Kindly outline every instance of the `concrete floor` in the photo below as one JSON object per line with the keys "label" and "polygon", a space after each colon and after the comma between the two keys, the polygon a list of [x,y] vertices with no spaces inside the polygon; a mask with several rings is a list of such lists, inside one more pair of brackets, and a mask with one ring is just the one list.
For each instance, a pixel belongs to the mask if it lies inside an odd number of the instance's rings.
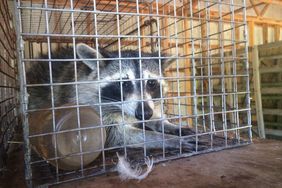
{"label": "concrete floor", "polygon": [[[228,188],[242,187],[243,188],[247,187],[262,188],[282,188],[282,141],[272,140],[254,140],[254,144],[249,145],[244,147],[227,150],[176,160],[156,165],[150,175],[144,180],[140,182],[132,180],[123,182],[120,180],[116,173],[69,183],[54,186],[58,188],[95,188],[101,187],[106,188],[133,187],[138,188],[171,187],[208,188],[219,188],[223,187]],[[22,170],[22,166],[17,165],[12,169],[8,169],[9,173],[1,177],[0,187],[25,187]]]}

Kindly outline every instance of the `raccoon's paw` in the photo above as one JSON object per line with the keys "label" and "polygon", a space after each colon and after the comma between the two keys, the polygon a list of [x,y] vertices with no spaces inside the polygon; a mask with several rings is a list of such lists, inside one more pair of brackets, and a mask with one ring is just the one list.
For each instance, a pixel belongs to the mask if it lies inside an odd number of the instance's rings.
{"label": "raccoon's paw", "polygon": [[208,148],[208,143],[204,143],[202,142],[196,141],[194,137],[190,137],[188,138],[181,138],[169,140],[166,140],[165,143],[167,149],[172,149],[172,150],[176,149],[180,149],[181,148],[185,151],[189,152],[198,150],[202,150]]}
{"label": "raccoon's paw", "polygon": [[195,131],[189,128],[181,128],[181,136],[195,135],[197,133]]}
{"label": "raccoon's paw", "polygon": [[208,142],[196,141],[196,139],[194,138],[183,138],[181,144],[182,142],[182,148],[185,150],[199,151],[208,149],[209,148],[209,144]]}

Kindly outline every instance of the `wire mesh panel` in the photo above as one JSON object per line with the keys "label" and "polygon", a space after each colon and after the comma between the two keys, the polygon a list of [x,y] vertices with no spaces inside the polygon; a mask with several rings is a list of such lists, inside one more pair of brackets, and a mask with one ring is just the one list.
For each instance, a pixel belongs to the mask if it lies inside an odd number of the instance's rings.
{"label": "wire mesh panel", "polygon": [[16,44],[16,35],[12,17],[7,0],[0,1],[0,63],[0,125],[0,172],[1,172],[5,162],[7,155],[7,151],[9,147],[9,143],[13,137],[15,129],[19,122],[18,115],[19,100],[18,99],[18,80],[17,71]]}
{"label": "wire mesh panel", "polygon": [[25,117],[24,131],[26,144],[26,178],[32,184],[54,184],[99,174],[114,170],[117,158],[116,152],[126,156],[135,163],[142,163],[147,156],[153,157],[156,162],[243,145],[251,142],[251,130],[246,31],[246,9],[244,0],[188,0],[180,1],[176,0],[150,1],[126,0],[119,1],[103,0],[16,0],[18,20],[18,39],[20,43],[21,65],[23,84],[22,91],[24,96],[22,100]]}

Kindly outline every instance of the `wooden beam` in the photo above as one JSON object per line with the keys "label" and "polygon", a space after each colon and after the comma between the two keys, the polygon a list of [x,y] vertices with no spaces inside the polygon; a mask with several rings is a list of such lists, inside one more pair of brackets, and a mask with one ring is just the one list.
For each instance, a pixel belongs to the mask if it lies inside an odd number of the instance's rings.
{"label": "wooden beam", "polygon": [[[23,36],[23,40],[26,41],[30,42],[47,43],[47,37],[41,36]],[[73,41],[72,37],[50,37],[50,42],[57,43],[72,43]],[[89,39],[91,38],[76,38],[76,43],[82,42],[91,45],[91,44],[95,44],[95,38]],[[126,46],[130,45],[134,45],[136,46],[138,45],[137,40],[132,41],[128,40],[121,40],[121,45]],[[98,41],[101,44],[106,44],[112,42],[112,39],[99,38]]]}
{"label": "wooden beam", "polygon": [[[70,7],[70,1],[68,0],[48,0],[47,3],[51,7],[53,7],[54,4],[54,7],[60,6],[64,6],[68,8]],[[86,8],[89,7],[93,8],[93,1],[85,0],[78,0],[73,2],[73,6]],[[96,6],[103,5],[112,6],[116,6],[116,0],[96,0]],[[121,6],[136,7],[136,2],[134,1],[119,1],[119,5]],[[32,0],[32,2],[34,4],[43,4],[44,2],[44,0]],[[140,8],[147,4],[148,3],[138,2],[140,3],[139,6]],[[26,2],[30,3],[31,1],[31,0],[21,0],[22,2]],[[86,7],[84,6],[88,4],[88,6]]]}
{"label": "wooden beam", "polygon": [[270,4],[266,4],[262,10],[261,11],[259,16],[262,17],[263,17],[266,12],[267,11]]}
{"label": "wooden beam", "polygon": [[261,88],[261,84],[260,73],[259,69],[260,63],[258,51],[258,47],[256,46],[253,48],[252,57],[253,74],[254,80],[253,79],[254,85],[255,101],[256,109],[256,113],[258,129],[259,137],[261,138],[265,138],[265,130],[263,114],[262,107]]}
{"label": "wooden beam", "polygon": [[[247,21],[252,21],[256,23],[254,24],[259,24],[278,25],[282,27],[282,23],[280,19],[258,18],[257,16],[247,16]],[[113,6],[115,7],[116,5],[116,1],[98,0],[96,2],[97,10],[101,10],[99,8],[100,5],[102,9],[106,11],[110,11]],[[123,12],[136,13],[136,9],[133,7],[137,7],[135,2],[127,1],[125,2],[121,1],[120,3],[119,1],[119,6],[123,6],[124,7]],[[52,0],[48,0],[48,4],[52,7],[55,1],[55,7],[59,6],[69,8],[71,6],[70,5],[67,1],[66,6],[64,1]],[[145,2],[139,5],[139,7],[143,9],[143,13],[145,14],[149,14],[150,13],[148,7],[149,6],[153,6],[155,2],[151,4],[145,3]],[[81,0],[76,3],[73,5],[82,9],[89,0]],[[173,10],[173,5],[159,3],[158,6],[161,7],[166,10]],[[230,21],[231,16],[231,12],[222,12],[223,18],[223,20],[228,21]],[[213,19],[219,19],[219,16],[217,11],[210,10],[210,18]],[[192,3],[192,7],[194,11],[199,13],[204,12],[204,10],[199,12],[199,10],[196,10],[197,6],[197,0],[193,0]],[[244,19],[242,15],[236,14],[235,16],[235,20],[238,21],[243,21],[243,18]],[[253,6],[257,6],[265,4],[264,2],[260,1],[252,0],[255,2],[259,2]],[[176,14],[182,14],[180,13],[184,10],[183,9],[180,5],[176,8],[180,11]],[[42,4],[42,0],[33,0],[34,5],[36,3]],[[195,13],[194,13],[193,17],[198,20],[199,20],[199,15]],[[237,11],[238,13],[244,9],[240,8],[235,10],[235,14]],[[171,13],[165,13],[165,15],[174,15],[173,11],[169,12]],[[153,8],[151,13],[156,14],[156,8]],[[88,7],[92,7],[94,3],[90,2]],[[190,4],[190,0],[187,4],[186,2],[187,7],[189,8]],[[30,0],[21,0],[24,2],[30,2]],[[252,7],[252,6],[247,7],[247,9],[253,8]],[[187,10],[189,13],[189,9]]]}
{"label": "wooden beam", "polygon": [[253,0],[254,2],[259,3],[272,4],[277,5],[281,5],[282,7],[282,1],[280,0]]}
{"label": "wooden beam", "polygon": [[260,14],[259,10],[258,10],[256,5],[255,7],[255,4],[253,0],[249,0],[252,6],[252,7],[254,10],[257,16],[261,15]]}
{"label": "wooden beam", "polygon": [[[247,22],[254,22],[256,24],[262,24],[273,25],[277,25],[282,27],[282,19],[275,19],[265,18],[254,16],[247,16]],[[217,11],[210,11],[211,13],[210,12],[211,19],[219,20],[219,15]],[[245,20],[244,19],[242,15],[238,15],[237,13],[234,18],[237,22],[241,22]],[[225,21],[230,21],[231,17],[231,15],[230,14],[222,13],[223,15],[227,15],[223,17],[224,22]],[[198,19],[197,15],[196,17],[195,15],[195,19]]]}

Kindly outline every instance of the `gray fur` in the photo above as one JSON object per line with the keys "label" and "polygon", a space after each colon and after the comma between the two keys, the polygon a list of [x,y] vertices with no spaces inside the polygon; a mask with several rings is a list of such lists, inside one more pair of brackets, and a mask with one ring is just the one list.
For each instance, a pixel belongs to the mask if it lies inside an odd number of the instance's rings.
{"label": "gray fur", "polygon": [[[122,119],[122,105],[117,103],[110,105],[102,106],[103,125],[120,124],[116,126],[107,127],[107,139],[106,143],[107,147],[111,147],[118,146],[136,144],[130,147],[138,147],[143,146],[144,141],[148,141],[152,143],[146,144],[147,148],[163,148],[163,133],[162,135],[163,127],[165,133],[164,138],[169,140],[165,141],[165,147],[172,148],[179,148],[179,130],[178,126],[171,124],[166,120],[162,121],[158,120],[146,123],[145,126],[150,130],[145,130],[146,139],[143,138],[144,133],[142,127],[143,123],[133,123],[138,120],[133,116],[136,109],[137,103],[132,100],[141,100],[141,93],[135,92],[132,95],[126,96],[124,102],[124,119]],[[77,81],[97,81],[99,76],[99,81],[109,81],[107,82],[96,82],[78,85],[78,94],[79,104],[87,104],[93,106],[99,113],[99,84],[101,90],[112,82],[114,75],[120,75],[120,66],[122,75],[130,77],[129,72],[133,72],[135,77],[138,71],[139,60],[134,60],[128,59],[122,60],[120,65],[118,60],[99,60],[99,67],[97,67],[97,53],[100,59],[113,58],[118,57],[118,52],[105,52],[100,49],[99,52],[92,48],[84,44],[80,44],[76,46],[76,56],[82,60],[77,62]],[[29,108],[34,109],[51,107],[51,96],[50,87],[33,87],[28,89],[29,96]],[[53,83],[75,82],[74,62],[61,62],[52,62],[52,77]],[[50,83],[49,72],[49,62],[36,62],[27,73],[27,83]],[[60,106],[69,103],[76,103],[75,85],[69,85],[65,86],[54,86],[54,98],[55,106]],[[152,59],[142,60],[141,66],[142,66],[141,76],[144,77],[147,73],[155,75],[160,78],[164,69],[170,65],[171,61],[161,61],[162,67],[161,73],[159,67],[159,61]],[[165,118],[165,115],[161,113],[160,101],[152,102],[150,96],[145,93],[146,88],[144,88],[143,99],[148,100],[153,109],[153,114],[150,120]],[[52,59],[73,59],[73,48],[67,48],[52,54]],[[125,51],[121,53],[122,57],[139,57],[138,51]],[[189,129],[182,129],[182,135],[188,135],[195,133]],[[182,140],[182,146],[191,147],[191,140]],[[157,54],[142,53],[142,57],[157,57]],[[166,92],[166,83],[158,80],[160,85],[161,83],[164,95]],[[107,99],[101,96],[104,102],[118,102],[113,100]],[[133,78],[138,80],[140,76]],[[133,85],[137,81],[132,81]],[[41,58],[47,58],[45,55]],[[157,140],[160,142],[151,142]]]}

